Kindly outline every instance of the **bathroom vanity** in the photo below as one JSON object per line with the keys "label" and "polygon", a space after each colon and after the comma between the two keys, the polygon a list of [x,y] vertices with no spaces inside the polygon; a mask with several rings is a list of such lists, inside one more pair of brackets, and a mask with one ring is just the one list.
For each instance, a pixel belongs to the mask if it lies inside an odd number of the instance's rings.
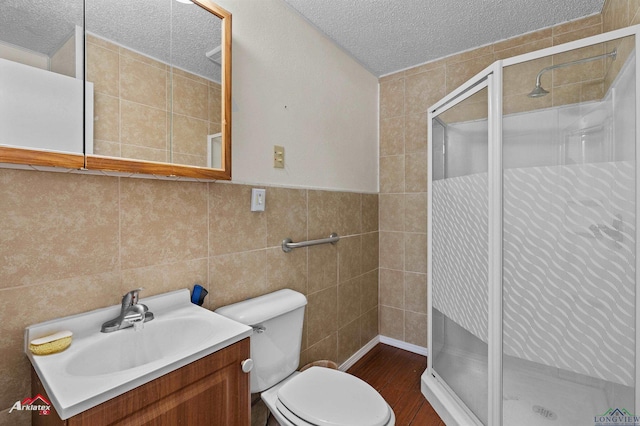
{"label": "bathroom vanity", "polygon": [[[118,316],[121,310],[119,305],[29,326],[25,331],[25,351],[32,365],[32,394],[34,398],[40,395],[50,402],[51,413],[40,415],[38,411],[32,411],[32,425],[136,425],[250,425],[249,372],[251,368],[249,336],[253,333],[251,328],[191,303],[189,290],[184,289],[139,300],[154,314],[154,318],[138,327],[123,328],[112,332],[101,332],[101,325]],[[65,351],[48,355],[34,355],[29,349],[29,342],[62,330],[73,332],[72,344]]]}
{"label": "bathroom vanity", "polygon": [[[239,426],[250,425],[249,376],[242,371],[241,362],[249,357],[249,337],[243,340],[172,372],[65,420],[61,420],[54,408],[49,415],[40,415],[35,410],[32,414],[32,425],[37,426],[52,426],[56,425],[79,426],[93,426],[117,424],[128,425],[218,425]],[[37,374],[32,368],[32,395],[41,394],[49,399]]]}

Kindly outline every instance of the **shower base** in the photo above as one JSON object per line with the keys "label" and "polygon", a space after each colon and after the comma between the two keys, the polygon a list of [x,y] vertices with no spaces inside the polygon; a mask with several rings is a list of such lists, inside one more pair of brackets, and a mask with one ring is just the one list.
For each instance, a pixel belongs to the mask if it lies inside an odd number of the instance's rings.
{"label": "shower base", "polygon": [[[634,411],[633,401],[634,395],[632,388],[511,357],[505,357],[503,376],[503,426],[577,426],[594,425],[594,417],[602,414],[611,408],[625,408],[632,412]],[[470,407],[483,422],[487,425],[487,362],[479,357],[459,352],[449,352],[445,350],[440,352],[434,363],[436,372],[452,389],[456,389],[459,397]],[[449,392],[439,380],[425,372],[422,379],[423,392],[439,414],[447,424],[469,424],[464,413],[450,413],[456,409],[450,398]]]}

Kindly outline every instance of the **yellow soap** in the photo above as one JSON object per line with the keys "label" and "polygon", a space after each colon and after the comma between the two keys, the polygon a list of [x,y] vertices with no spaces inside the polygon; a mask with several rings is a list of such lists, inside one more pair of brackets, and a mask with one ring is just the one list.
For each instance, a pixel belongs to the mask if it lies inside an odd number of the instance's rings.
{"label": "yellow soap", "polygon": [[29,351],[35,355],[47,355],[61,352],[68,348],[72,341],[73,332],[67,330],[66,331],[62,331],[36,339],[32,340],[29,345]]}

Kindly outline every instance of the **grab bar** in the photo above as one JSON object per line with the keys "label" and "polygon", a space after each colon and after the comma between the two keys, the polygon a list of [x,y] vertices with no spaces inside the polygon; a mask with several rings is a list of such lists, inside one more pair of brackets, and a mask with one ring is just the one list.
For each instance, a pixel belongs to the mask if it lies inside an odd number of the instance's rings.
{"label": "grab bar", "polygon": [[338,242],[340,238],[337,233],[333,233],[327,238],[307,241],[294,243],[290,238],[288,238],[282,241],[282,248],[285,253],[291,252],[293,249],[329,243],[334,244]]}

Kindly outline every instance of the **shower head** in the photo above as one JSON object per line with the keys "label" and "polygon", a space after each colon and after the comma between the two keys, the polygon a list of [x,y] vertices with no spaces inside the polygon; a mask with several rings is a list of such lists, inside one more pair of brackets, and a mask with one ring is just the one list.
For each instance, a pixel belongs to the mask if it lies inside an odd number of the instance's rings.
{"label": "shower head", "polygon": [[537,98],[542,97],[548,94],[549,92],[543,88],[542,88],[540,79],[543,73],[554,69],[561,68],[573,65],[580,64],[597,60],[608,57],[610,57],[615,61],[617,54],[617,49],[607,53],[591,57],[554,65],[544,68],[537,74],[535,87],[527,96],[531,98]]}
{"label": "shower head", "polygon": [[542,97],[548,94],[549,94],[549,92],[543,88],[541,86],[538,82],[533,90],[527,95],[528,97],[533,98],[537,98]]}

